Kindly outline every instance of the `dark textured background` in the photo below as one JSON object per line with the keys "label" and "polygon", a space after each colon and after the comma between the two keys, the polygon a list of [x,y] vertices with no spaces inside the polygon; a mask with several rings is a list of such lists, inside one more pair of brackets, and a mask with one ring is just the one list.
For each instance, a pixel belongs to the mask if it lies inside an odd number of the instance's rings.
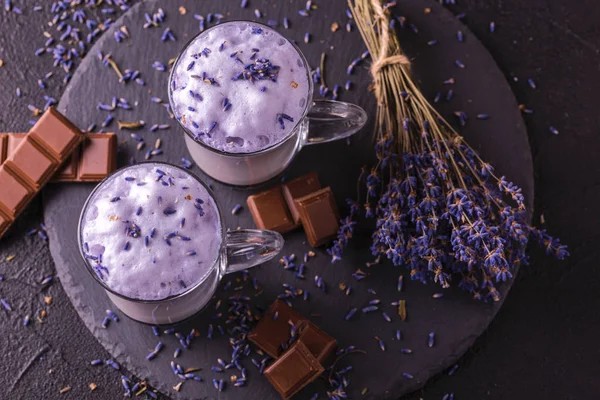
{"label": "dark textured background", "polygon": [[[595,244],[597,217],[590,207],[599,199],[600,168],[593,164],[599,149],[598,120],[596,95],[598,87],[600,28],[596,22],[600,14],[594,1],[565,2],[536,0],[525,2],[510,0],[483,1],[460,0],[451,10],[468,13],[465,21],[489,49],[510,81],[519,101],[536,111],[526,118],[534,158],[536,177],[536,221],[543,212],[548,230],[559,235],[569,245],[572,256],[568,262],[561,263],[544,257],[538,249],[530,249],[533,267],[523,269],[497,318],[468,354],[461,360],[458,372],[452,377],[443,376],[427,385],[423,391],[407,398],[439,399],[444,393],[454,392],[459,399],[498,399],[539,397],[553,399],[595,399],[600,388],[597,372],[600,367],[600,351],[597,345],[600,297],[596,288],[600,275],[595,269]],[[79,361],[108,357],[80,321],[59,284],[54,284],[43,294],[33,283],[55,270],[46,244],[37,238],[23,239],[23,234],[42,220],[39,199],[0,245],[0,271],[11,278],[0,287],[0,295],[34,299],[25,304],[15,303],[22,309],[30,308],[32,313],[42,308],[44,295],[54,296],[46,322],[25,334],[21,324],[3,311],[0,339],[2,358],[0,366],[1,398],[81,398],[83,390],[60,396],[57,392],[63,386],[70,385],[82,388],[92,381],[100,385],[93,398],[121,398],[122,391],[118,383],[119,374],[104,368],[96,370]],[[40,13],[18,18],[1,10],[0,15],[0,56],[6,64],[0,71],[0,86],[10,92],[1,100],[0,123],[3,131],[25,131],[30,114],[25,106],[41,94],[34,81],[49,70],[48,60],[31,56],[40,45],[48,14]],[[62,88],[58,79],[52,78],[47,93],[59,98]],[[531,90],[525,82],[529,76],[536,80],[539,89]],[[25,97],[17,100],[13,94],[17,85],[23,90]],[[495,35],[488,32],[489,20],[495,20],[497,27]],[[560,136],[552,135],[547,128],[550,124],[560,129]],[[23,354],[31,354],[31,348],[37,356],[24,363]],[[18,254],[12,262],[3,261],[8,254]],[[28,9],[37,2],[21,1]],[[17,54],[9,60],[3,54]],[[513,76],[521,78],[514,83]]]}

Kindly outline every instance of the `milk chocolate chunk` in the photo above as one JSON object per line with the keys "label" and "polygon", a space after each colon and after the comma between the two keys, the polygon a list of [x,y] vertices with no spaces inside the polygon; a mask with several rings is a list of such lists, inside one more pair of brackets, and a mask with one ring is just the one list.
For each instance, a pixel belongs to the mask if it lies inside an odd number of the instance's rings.
{"label": "milk chocolate chunk", "polygon": [[0,168],[0,210],[5,214],[13,219],[22,211],[33,196],[33,190],[28,187],[17,175],[7,169],[3,164]]}
{"label": "milk chocolate chunk", "polygon": [[327,243],[336,237],[339,226],[339,215],[333,194],[329,186],[327,187],[295,200],[295,203],[299,212],[301,221],[308,239],[309,243],[313,248]]}
{"label": "milk chocolate chunk", "polygon": [[51,182],[69,182],[77,180],[77,166],[79,162],[79,157],[80,149],[76,149],[72,155],[65,162],[58,170],[54,175]]}
{"label": "milk chocolate chunk", "polygon": [[308,322],[302,326],[298,340],[303,343],[318,361],[323,365],[327,359],[335,349],[337,344],[336,340],[334,339],[311,322]]}
{"label": "milk chocolate chunk", "polygon": [[79,144],[81,140],[81,131],[69,121],[61,114],[52,107],[47,110],[32,128],[30,134],[58,159],[65,160],[68,156]]}
{"label": "milk chocolate chunk", "polygon": [[59,161],[55,159],[33,140],[29,135],[21,143],[15,151],[9,156],[4,165],[11,170],[18,171],[19,175],[34,189],[37,190],[46,183],[57,169]]}
{"label": "milk chocolate chunk", "polygon": [[95,182],[101,180],[116,169],[116,152],[117,140],[116,135],[98,134],[87,134],[82,149],[82,155],[79,160],[78,169],[78,180],[84,182]]}
{"label": "milk chocolate chunk", "polygon": [[296,224],[300,222],[300,215],[295,205],[294,201],[311,193],[318,191],[321,187],[317,174],[313,172],[306,175],[302,176],[284,184],[283,189],[284,196],[289,209]]}
{"label": "milk chocolate chunk", "polygon": [[288,399],[312,382],[324,371],[323,367],[306,346],[301,342],[296,342],[291,348],[265,370],[264,374],[269,381],[284,399]]}
{"label": "milk chocolate chunk", "polygon": [[[51,178],[50,182],[98,182],[116,170],[117,144],[117,138],[115,133],[90,133],[83,135],[84,141],[60,167],[56,173]],[[16,149],[18,144],[25,140],[26,133],[9,133],[7,134],[0,134],[0,164],[8,157],[12,156]],[[52,154],[47,151],[46,154]]]}
{"label": "milk chocolate chunk", "polygon": [[11,155],[25,138],[25,135],[15,134],[8,134],[7,143],[7,153],[6,155],[7,157]]}
{"label": "milk chocolate chunk", "polygon": [[254,221],[257,228],[262,229],[273,230],[282,233],[289,232],[297,227],[292,218],[283,196],[281,186],[277,186],[268,190],[248,197],[247,204],[251,212]]}
{"label": "milk chocolate chunk", "polygon": [[0,211],[0,237],[7,231],[10,226],[12,221],[8,216],[3,214],[1,210]]}
{"label": "milk chocolate chunk", "polygon": [[292,329],[292,325],[297,332],[301,332],[301,326],[305,323],[306,319],[293,310],[284,302],[278,299],[269,308],[264,314],[254,329],[248,334],[248,339],[273,358],[277,358],[289,341],[291,337]]}
{"label": "milk chocolate chunk", "polygon": [[[49,108],[28,134],[24,136],[20,143],[0,168],[0,212],[11,219],[9,225],[24,209],[35,195],[46,183],[59,167],[80,143],[83,135],[63,116],[52,108]],[[8,228],[5,223],[0,232],[0,239]]]}
{"label": "milk chocolate chunk", "polygon": [[0,165],[5,161],[7,154],[8,139],[8,135],[6,134],[0,134]]}

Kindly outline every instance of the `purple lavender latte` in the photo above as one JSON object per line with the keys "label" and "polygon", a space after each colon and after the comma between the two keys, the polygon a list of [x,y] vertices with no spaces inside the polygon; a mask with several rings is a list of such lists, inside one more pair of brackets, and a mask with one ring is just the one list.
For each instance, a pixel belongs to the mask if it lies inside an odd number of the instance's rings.
{"label": "purple lavender latte", "polygon": [[80,223],[82,250],[87,261],[98,277],[113,291],[128,298],[142,300],[159,300],[186,292],[210,274],[219,255],[222,243],[222,230],[219,212],[215,202],[205,187],[194,177],[181,169],[165,164],[142,163],[118,171],[101,184],[89,199]]}
{"label": "purple lavender latte", "polygon": [[197,36],[183,51],[174,67],[171,77],[171,104],[176,117],[195,139],[217,150],[229,153],[252,153],[280,143],[289,136],[306,111],[310,88],[308,73],[304,61],[295,46],[277,32],[260,24],[242,21],[220,24]]}

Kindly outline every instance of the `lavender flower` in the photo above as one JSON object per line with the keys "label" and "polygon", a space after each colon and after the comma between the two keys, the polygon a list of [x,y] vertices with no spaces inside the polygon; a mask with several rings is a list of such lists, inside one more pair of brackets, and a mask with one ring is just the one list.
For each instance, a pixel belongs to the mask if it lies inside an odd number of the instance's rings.
{"label": "lavender flower", "polygon": [[[499,301],[501,295],[495,285],[511,279],[516,268],[527,263],[526,247],[531,237],[545,248],[547,253],[561,260],[570,254],[559,240],[528,224],[524,197],[520,188],[503,176],[496,175],[494,168],[480,157],[426,99],[412,75],[409,61],[372,72],[374,92],[380,105],[386,103],[376,121],[374,133],[377,162],[370,170],[364,169],[359,178],[367,195],[363,208],[366,217],[375,219],[371,251],[378,261],[384,255],[396,266],[404,266],[409,269],[411,279],[423,282],[434,282],[445,288],[454,283],[478,299]],[[352,74],[353,68],[383,43],[387,43],[387,54],[405,54],[394,31],[382,31],[379,26],[390,26],[391,13],[379,13],[368,0],[355,0],[364,6],[364,10],[351,15],[366,28],[360,31],[369,51],[348,66],[347,73]],[[350,216],[341,221],[338,237],[328,251],[334,262],[340,260],[350,238],[360,209],[359,203],[350,201]],[[456,114],[462,127],[467,123],[468,115],[459,110]],[[352,276],[358,280],[366,279],[368,275],[358,269]],[[406,320],[405,302],[398,303],[401,319]],[[377,25],[370,23],[373,14],[379,14],[380,20]],[[397,17],[401,28],[406,25],[405,17]],[[460,60],[455,60],[456,67],[466,68]],[[451,100],[453,93],[450,88],[445,99]],[[417,27],[409,23],[410,28],[417,34]],[[480,114],[478,118],[487,120],[487,114]],[[433,102],[438,102],[441,96],[438,92]],[[444,83],[454,83],[452,77]]]}
{"label": "lavender flower", "polygon": [[[461,138],[442,138],[431,133],[426,122],[414,125],[407,121],[405,128],[419,128],[423,151],[410,150],[403,153],[401,157],[394,150],[394,140],[389,136],[378,139],[375,148],[379,163],[364,179],[367,195],[367,202],[364,207],[366,217],[376,217],[376,228],[372,235],[371,253],[375,256],[385,256],[398,266],[402,265],[409,269],[411,279],[423,282],[434,282],[446,289],[456,280],[460,288],[472,294],[477,299],[499,301],[500,294],[495,285],[512,278],[515,267],[527,264],[526,246],[531,237],[545,248],[547,254],[563,260],[569,253],[559,240],[528,224],[524,197],[520,188],[503,176],[497,176],[492,166],[484,162]],[[343,251],[351,237],[360,206],[355,202],[349,201],[350,215],[341,221],[337,239],[328,251],[334,262],[341,259]],[[382,187],[383,176],[389,177],[388,183]]]}

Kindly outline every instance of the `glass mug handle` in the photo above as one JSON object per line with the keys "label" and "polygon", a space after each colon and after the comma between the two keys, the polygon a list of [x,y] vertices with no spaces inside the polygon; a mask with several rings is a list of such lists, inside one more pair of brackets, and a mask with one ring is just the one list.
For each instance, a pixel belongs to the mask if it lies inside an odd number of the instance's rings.
{"label": "glass mug handle", "polygon": [[247,269],[266,262],[277,256],[283,247],[284,243],[283,237],[278,233],[274,231],[253,229],[241,229],[227,232],[226,237],[227,266],[225,272],[226,274]]}
{"label": "glass mug handle", "polygon": [[353,104],[331,100],[313,100],[313,105],[307,115],[309,123],[309,132],[306,140],[305,145],[315,144],[328,142],[349,137],[359,131],[367,123],[367,113],[360,107]]}

